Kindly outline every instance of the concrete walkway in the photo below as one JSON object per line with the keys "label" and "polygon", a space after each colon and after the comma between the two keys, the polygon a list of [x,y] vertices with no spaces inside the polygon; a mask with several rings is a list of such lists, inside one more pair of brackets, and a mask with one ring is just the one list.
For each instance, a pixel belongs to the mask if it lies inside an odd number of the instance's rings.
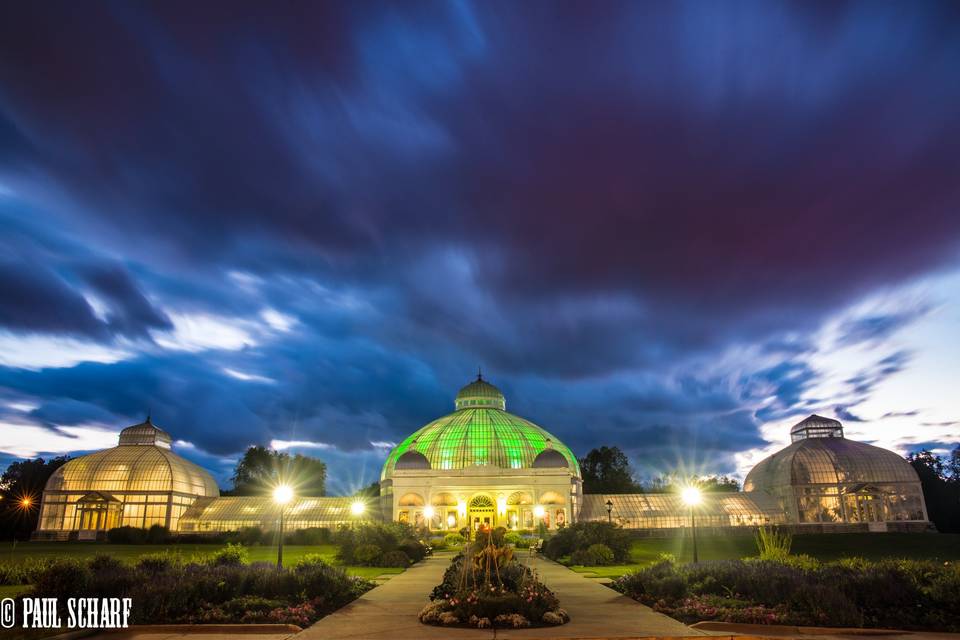
{"label": "concrete walkway", "polygon": [[[422,625],[416,616],[427,602],[430,591],[440,582],[453,554],[443,553],[427,559],[313,625],[296,636],[296,640],[374,639],[493,638],[493,630],[466,629]],[[562,606],[570,613],[571,622],[563,626],[516,630],[497,630],[496,638],[634,638],[648,636],[706,636],[714,634],[691,628],[575,573],[563,566],[542,558],[522,560],[537,571],[546,585],[556,592]]]}

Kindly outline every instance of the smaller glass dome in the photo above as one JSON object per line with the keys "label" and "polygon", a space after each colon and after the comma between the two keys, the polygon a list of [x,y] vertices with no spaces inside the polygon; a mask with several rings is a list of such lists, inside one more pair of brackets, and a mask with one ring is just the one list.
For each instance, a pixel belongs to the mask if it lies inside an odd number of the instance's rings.
{"label": "smaller glass dome", "polygon": [[[759,462],[749,473],[744,482],[744,491],[757,491],[778,492],[789,487],[801,485],[826,485],[881,484],[908,482],[918,483],[918,477],[912,466],[904,459],[894,452],[868,444],[847,439],[842,436],[842,426],[838,421],[811,416],[792,428],[793,443]],[[814,433],[825,434],[829,431],[837,435],[815,435],[803,434],[804,429]],[[801,432],[800,437],[796,437],[795,430]]]}
{"label": "smaller glass dome", "polygon": [[502,392],[495,386],[483,380],[482,374],[478,373],[477,379],[461,388],[455,399],[455,409],[459,410],[471,408],[489,408],[505,410],[505,398]]}
{"label": "smaller glass dome", "polygon": [[174,492],[197,496],[219,497],[219,489],[213,477],[204,469],[175,454],[170,447],[171,438],[169,434],[153,425],[149,420],[121,431],[119,446],[71,459],[51,474],[44,491],[124,493],[135,492]]}

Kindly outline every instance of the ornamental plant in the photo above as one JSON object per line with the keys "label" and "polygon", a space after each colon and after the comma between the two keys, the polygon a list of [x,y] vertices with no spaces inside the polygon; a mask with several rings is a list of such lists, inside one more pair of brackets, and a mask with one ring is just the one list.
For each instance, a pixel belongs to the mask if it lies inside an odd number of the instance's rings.
{"label": "ornamental plant", "polygon": [[466,625],[482,628],[520,628],[531,626],[562,624],[570,619],[567,613],[561,608],[555,594],[541,582],[532,570],[515,559],[512,546],[504,542],[504,531],[495,530],[477,535],[477,540],[455,557],[445,571],[442,582],[434,588],[430,596],[431,602],[420,613],[420,621],[427,624],[450,625]]}

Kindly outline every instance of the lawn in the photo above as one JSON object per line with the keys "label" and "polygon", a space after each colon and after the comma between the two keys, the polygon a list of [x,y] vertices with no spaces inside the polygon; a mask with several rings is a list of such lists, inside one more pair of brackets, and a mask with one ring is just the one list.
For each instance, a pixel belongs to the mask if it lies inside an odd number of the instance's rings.
{"label": "lawn", "polygon": [[[822,560],[833,560],[845,557],[856,556],[871,560],[885,558],[908,558],[944,561],[960,561],[960,534],[847,533],[841,534],[800,535],[794,537],[791,551],[795,554],[806,554]],[[670,553],[682,562],[692,562],[692,541],[688,538],[647,538],[634,540],[631,550],[632,564],[601,567],[571,567],[574,571],[595,573],[598,577],[616,577],[656,561],[661,554]],[[753,536],[714,536],[698,538],[698,556],[701,561],[710,560],[735,559],[757,555],[757,551]]]}
{"label": "lawn", "polygon": [[[30,558],[88,558],[98,554],[105,554],[129,562],[134,562],[142,555],[163,552],[179,554],[186,558],[210,555],[225,546],[216,544],[144,545],[109,544],[89,542],[57,543],[30,542],[26,543],[4,543],[0,550],[0,562],[18,563]],[[292,565],[298,560],[308,554],[321,556],[332,564],[336,564],[335,558],[337,549],[335,545],[284,545],[283,557],[285,565]],[[276,562],[277,554],[277,546],[262,545],[248,547],[251,562]],[[349,574],[366,578],[372,578],[380,575],[401,573],[404,569],[350,566],[345,568]]]}

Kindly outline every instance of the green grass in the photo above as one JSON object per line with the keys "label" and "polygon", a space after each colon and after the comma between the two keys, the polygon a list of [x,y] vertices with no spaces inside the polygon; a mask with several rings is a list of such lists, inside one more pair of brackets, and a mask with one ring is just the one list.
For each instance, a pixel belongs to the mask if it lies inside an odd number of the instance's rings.
{"label": "green grass", "polygon": [[[156,545],[125,545],[88,542],[57,543],[29,542],[16,544],[15,548],[12,543],[4,543],[0,548],[0,562],[18,563],[28,558],[89,558],[97,554],[105,554],[127,562],[134,562],[143,555],[161,552],[168,552],[180,555],[186,559],[209,556],[226,545],[214,544]],[[332,564],[336,564],[337,545],[285,545],[283,552],[284,566],[291,566],[306,555],[318,555]],[[250,562],[276,562],[277,546],[264,545],[248,547]],[[404,569],[394,568],[362,567],[347,566],[346,570],[351,575],[370,578],[385,574],[401,573]]]}
{"label": "green grass", "polygon": [[[921,533],[917,534],[897,533],[876,534],[866,533],[840,534],[798,535],[793,538],[792,553],[809,555],[825,561],[854,556],[870,559],[895,558],[925,559],[943,561],[960,561],[960,534]],[[635,539],[630,550],[633,564],[602,567],[571,567],[574,571],[595,573],[604,577],[615,577],[655,562],[662,553],[672,554],[681,562],[692,562],[692,542],[689,538]],[[698,554],[700,561],[734,559],[758,555],[753,536],[732,536],[698,537]]]}

